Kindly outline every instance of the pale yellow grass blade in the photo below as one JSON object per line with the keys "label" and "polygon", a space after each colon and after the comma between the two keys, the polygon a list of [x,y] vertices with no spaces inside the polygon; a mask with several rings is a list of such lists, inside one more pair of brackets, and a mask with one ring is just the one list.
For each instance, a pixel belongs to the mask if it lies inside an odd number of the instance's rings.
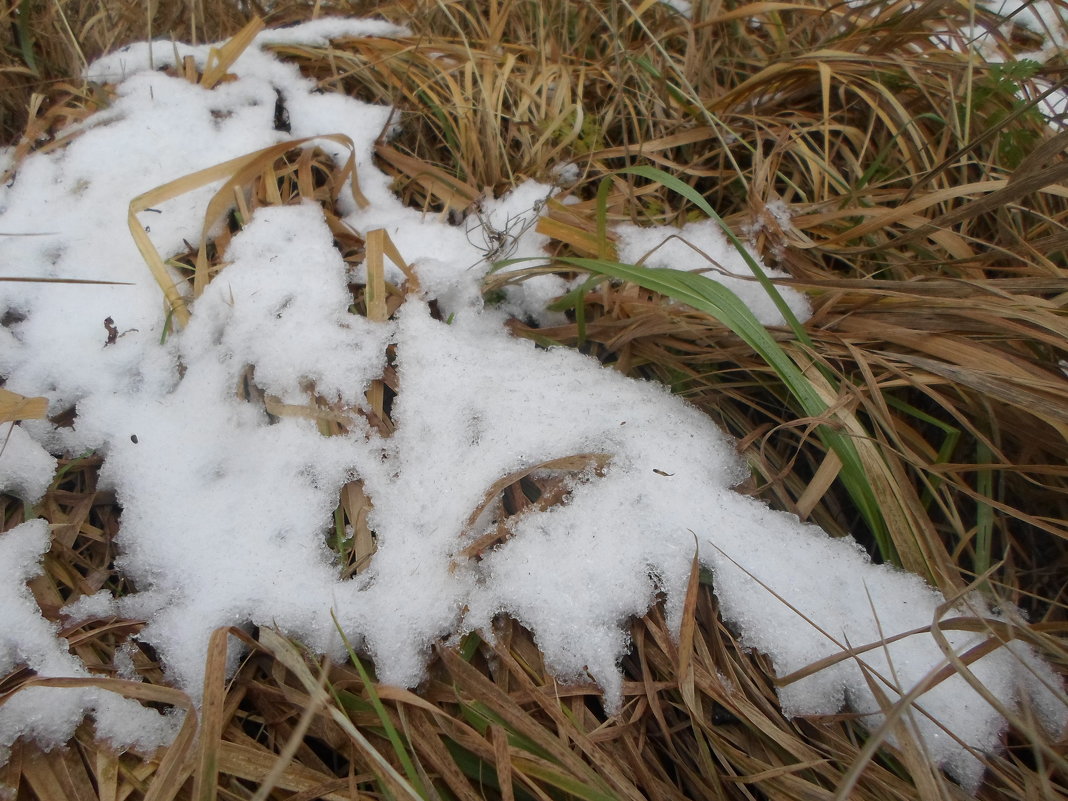
{"label": "pale yellow grass blade", "polygon": [[47,399],[43,397],[26,397],[0,387],[0,423],[29,419],[42,419],[47,415],[48,407]]}

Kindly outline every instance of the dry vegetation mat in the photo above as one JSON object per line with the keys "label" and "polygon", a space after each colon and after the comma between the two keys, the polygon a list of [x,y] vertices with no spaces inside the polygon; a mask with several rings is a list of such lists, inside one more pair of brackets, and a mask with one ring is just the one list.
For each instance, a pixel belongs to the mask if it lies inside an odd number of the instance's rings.
{"label": "dry vegetation mat", "polygon": [[1068,794],[1064,695],[1068,513],[1067,134],[1062,127],[1063,9],[1055,2],[1014,13],[952,3],[490,2],[300,3],[81,4],[56,0],[4,7],[0,163],[0,510],[0,784],[23,799],[814,799],[1057,798]]}

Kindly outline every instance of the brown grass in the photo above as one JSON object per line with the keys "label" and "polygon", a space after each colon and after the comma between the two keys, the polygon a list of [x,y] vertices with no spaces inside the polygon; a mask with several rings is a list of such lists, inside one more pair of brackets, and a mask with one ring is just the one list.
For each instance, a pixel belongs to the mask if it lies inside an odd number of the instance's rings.
{"label": "brown grass", "polygon": [[[583,175],[540,224],[558,255],[612,256],[605,222],[681,223],[695,211],[663,186],[615,172],[623,166],[654,163],[696,188],[736,231],[748,226],[764,259],[784,267],[814,301],[809,348],[776,331],[783,346],[823,367],[842,422],[864,447],[896,541],[916,546],[930,580],[949,592],[973,585],[1030,616],[1001,634],[1026,637],[1063,673],[1068,667],[1065,581],[1068,576],[1068,382],[1065,377],[1066,144],[1007,88],[1019,84],[1034,98],[1065,69],[1060,57],[1025,78],[930,45],[933,30],[955,37],[972,10],[940,2],[872,4],[862,9],[813,2],[736,4],[697,0],[694,25],[651,3],[409,0],[395,3],[285,3],[266,17],[269,25],[325,12],[371,13],[411,26],[412,37],[335,42],[331,47],[277,47],[325,88],[396,106],[401,133],[376,154],[407,203],[458,219],[476,212],[478,200],[530,177],[548,180],[556,163],[574,160]],[[658,608],[633,625],[622,713],[606,719],[594,686],[559,686],[546,670],[529,632],[502,619],[493,645],[471,636],[457,648],[441,647],[418,693],[377,685],[357,658],[340,665],[312,659],[272,632],[217,632],[210,656],[204,707],[171,749],[156,755],[118,754],[96,741],[88,721],[67,750],[48,752],[20,743],[0,777],[27,799],[406,798],[925,799],[965,797],[908,745],[892,750],[849,715],[788,720],[779,712],[771,670],[762,655],[744,652],[719,618],[708,578],[694,577],[682,637],[676,642]],[[578,347],[627,374],[661,379],[734,433],[754,472],[746,491],[876,548],[814,427],[792,404],[778,376],[720,322],[628,284],[601,284],[582,299],[585,323],[538,330],[515,320],[515,333]],[[51,2],[0,10],[0,136],[25,155],[92,110],[108,91],[76,79],[84,60],[147,34],[214,41],[236,33],[248,19],[223,0],[160,4],[150,24],[132,4]],[[35,512],[58,526],[43,574],[30,584],[46,618],[83,593],[127,590],[111,567],[122,510],[96,486],[97,456],[73,459]],[[1065,742],[1050,741],[1026,709],[1009,730],[1003,755],[988,755],[984,800],[1065,797]],[[315,198],[331,213],[340,182],[336,166],[314,150],[265,154],[239,176],[244,218],[259,205]],[[63,631],[75,653],[103,679],[116,676],[115,651],[124,646],[158,703],[177,703],[150,648],[132,639],[145,621],[107,619]],[[357,571],[374,555],[362,489],[348,486],[337,515],[361,532],[342,569]],[[379,319],[394,312],[407,288],[387,286],[373,269],[370,287],[354,287],[355,308]],[[384,241],[364,242],[338,224],[335,233],[347,261],[404,260]],[[180,258],[200,288],[219,271],[220,240]],[[390,430],[385,394],[398,389],[388,374],[369,401],[371,423]],[[244,642],[249,656],[231,679],[222,672],[227,639]],[[309,403],[325,432],[344,425],[346,411]],[[27,510],[3,496],[3,529],[19,523]],[[1034,44],[1028,33],[998,38],[1004,54]],[[35,680],[22,669],[2,679],[5,694]],[[500,490],[514,507],[523,503],[522,476]],[[781,202],[794,215],[787,228],[769,211]],[[488,278],[487,295],[515,276]]]}

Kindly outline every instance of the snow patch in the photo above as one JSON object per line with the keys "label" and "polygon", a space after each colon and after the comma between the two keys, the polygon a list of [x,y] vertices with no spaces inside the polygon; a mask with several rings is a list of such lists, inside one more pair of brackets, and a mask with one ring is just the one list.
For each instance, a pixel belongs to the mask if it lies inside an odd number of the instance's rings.
{"label": "snow patch", "polygon": [[[531,628],[551,667],[563,678],[593,678],[604,688],[609,709],[620,706],[627,623],[661,595],[677,631],[692,557],[712,569],[724,616],[749,646],[768,653],[780,677],[853,647],[962,615],[995,617],[980,606],[943,610],[944,599],[915,576],[871,564],[859,547],[732,491],[747,474],[729,439],[704,416],[657,385],[630,380],[573,351],[541,348],[507,335],[504,310],[483,308],[481,280],[504,256],[540,258],[547,240],[534,227],[552,187],[529,182],[502,199],[486,199],[468,230],[404,207],[370,157],[374,139],[389,119],[389,109],[317,92],[313,83],[257,45],[234,63],[236,79],[209,90],[149,69],[189,54],[203,63],[209,50],[169,44],[130,47],[91,66],[90,75],[120,82],[113,107],[88,121],[66,148],[28,156],[0,195],[0,230],[43,235],[0,238],[0,259],[28,277],[86,278],[128,282],[112,286],[0,282],[0,314],[12,316],[0,349],[0,373],[11,391],[47,396],[54,412],[77,405],[75,429],[56,429],[44,420],[19,425],[0,461],[0,485],[30,500],[47,489],[58,453],[94,448],[105,457],[100,486],[116,488],[123,510],[116,567],[138,590],[117,600],[102,594],[67,607],[73,617],[109,611],[149,621],[140,636],[161,654],[169,678],[194,699],[199,696],[208,637],[217,626],[276,625],[318,652],[343,655],[331,611],[350,639],[371,651],[384,681],[419,684],[433,643],[474,629],[489,635],[495,615],[510,614]],[[225,266],[191,307],[191,322],[178,334],[165,329],[161,297],[125,227],[129,199],[178,176],[294,137],[340,133],[352,138],[367,208],[345,207],[343,223],[361,234],[383,227],[419,276],[422,294],[408,298],[392,322],[372,322],[348,311],[350,275],[317,205],[260,209],[229,245]],[[145,748],[167,741],[180,721],[101,690],[34,687],[16,693],[0,707],[0,750],[22,735],[54,746],[65,741],[86,713],[114,743]],[[26,588],[49,544],[48,525],[34,520],[0,535],[0,673],[24,664],[42,676],[88,676]],[[894,700],[947,662],[934,637],[922,631],[783,687],[780,697],[788,714],[831,714],[848,706],[880,722],[865,672]],[[782,325],[782,317],[712,220],[677,229],[617,227],[621,260],[706,273],[738,293],[766,325]],[[1006,723],[969,685],[954,677],[923,694],[912,716],[932,759],[974,788],[983,768],[941,725],[974,749],[995,750]],[[1011,707],[1031,697],[1051,732],[1068,720],[1057,676],[1028,649],[1014,642],[971,664],[974,675]],[[342,485],[358,479],[375,505],[369,519],[379,547],[367,571],[345,581],[325,540]],[[577,460],[575,469],[557,470],[567,501],[522,512],[507,522],[487,494],[503,477],[562,459]],[[209,186],[141,215],[164,260],[199,238]],[[360,421],[364,392],[391,365],[399,378],[391,437]],[[398,35],[393,29],[334,21],[263,34],[257,42],[317,42],[348,35]],[[314,395],[348,422],[348,435],[324,437],[313,418],[267,414],[262,397],[297,408]],[[543,304],[567,285],[550,276],[509,291],[503,308],[548,322]],[[984,636],[945,625],[948,646],[963,654]],[[779,288],[799,318],[809,314],[803,294]],[[480,554],[467,549],[502,524],[502,537]],[[275,130],[275,104],[283,98],[292,131]],[[135,676],[128,652],[118,667]]]}
{"label": "snow patch", "polygon": [[[727,287],[742,299],[763,325],[784,325],[786,321],[770,296],[765,292],[742,255],[724,235],[717,221],[711,219],[689,223],[680,228],[664,226],[644,227],[628,224],[616,226],[619,260],[626,263],[642,264],[651,268],[662,268],[699,272]],[[804,295],[792,288],[779,286],[778,290],[796,317],[803,322],[812,312]],[[750,254],[770,278],[788,278],[787,273],[765,266],[756,255]]]}

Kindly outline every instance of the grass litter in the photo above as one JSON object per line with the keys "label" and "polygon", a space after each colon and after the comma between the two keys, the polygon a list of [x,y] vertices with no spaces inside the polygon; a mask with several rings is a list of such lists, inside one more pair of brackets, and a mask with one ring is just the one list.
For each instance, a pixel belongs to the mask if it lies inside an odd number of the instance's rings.
{"label": "grass litter", "polygon": [[[1011,709],[1026,697],[1054,733],[1068,722],[1059,678],[1019,642],[981,650],[999,631],[999,617],[974,598],[946,600],[913,575],[871,563],[862,549],[730,490],[747,475],[729,440],[705,416],[656,385],[634,381],[570,350],[541,348],[507,334],[505,309],[545,322],[544,298],[566,290],[554,276],[513,285],[502,308],[483,308],[480,281],[498,258],[542,258],[546,241],[527,221],[554,190],[545,184],[520,185],[508,198],[484,202],[483,230],[466,228],[404,206],[371,158],[374,143],[389,125],[390,110],[326,93],[260,44],[317,44],[336,37],[401,35],[402,29],[371,22],[321,20],[261,36],[230,66],[235,78],[208,89],[157,69],[191,57],[202,70],[211,50],[168,43],[132,46],[89,66],[94,80],[116,84],[114,101],[69,134],[69,145],[23,158],[0,195],[0,229],[41,236],[0,238],[0,257],[23,277],[123,281],[123,286],[0,283],[0,313],[9,321],[0,366],[8,390],[48,397],[52,414],[77,408],[73,428],[29,420],[16,427],[0,460],[2,489],[34,504],[48,485],[56,454],[94,451],[104,458],[102,485],[114,488],[123,507],[117,567],[137,591],[82,604],[84,612],[149,620],[139,637],[157,649],[175,685],[199,699],[210,633],[222,626],[274,625],[321,654],[345,655],[331,612],[349,637],[370,651],[384,683],[417,686],[433,643],[476,629],[489,638],[495,616],[508,613],[531,629],[551,668],[565,681],[594,678],[611,712],[623,702],[619,663],[629,648],[626,624],[663,594],[672,630],[680,630],[692,558],[712,569],[724,617],[750,646],[769,655],[779,676],[905,632],[916,632],[842,660],[780,689],[780,701],[790,715],[831,715],[848,705],[876,729],[890,703],[933,676],[948,660],[929,628],[955,617],[972,621],[942,634],[978,681]],[[364,206],[340,193],[341,222],[362,237],[383,228],[418,276],[418,288],[399,269],[388,272],[400,309],[382,321],[351,312],[349,284],[376,281],[366,268],[352,271],[335,248],[336,230],[316,203],[258,209],[230,239],[223,268],[189,304],[190,323],[174,332],[126,227],[129,199],[198,169],[296,138],[334,134],[351,139]],[[19,691],[0,708],[0,747],[26,736],[52,746],[68,741],[85,712],[93,714],[101,737],[142,749],[173,739],[179,721],[96,689],[34,687]],[[974,790],[983,774],[978,754],[998,749],[1005,720],[958,674],[920,694],[908,718],[933,760]],[[0,672],[25,664],[41,676],[89,676],[23,590],[47,544],[47,526],[32,520],[0,537],[8,625]],[[701,254],[657,229],[618,226],[621,259],[659,266],[750,274],[709,221],[682,229]],[[343,581],[324,537],[343,486],[359,480],[373,505],[368,520],[378,546],[368,568]],[[138,217],[164,259],[176,258],[198,239],[217,182],[180,195]],[[487,494],[505,475],[573,459],[578,469],[544,468],[561,481],[560,502],[512,516]],[[397,389],[390,415],[395,431],[382,431],[366,399],[393,370]],[[738,279],[729,284],[768,325],[782,323],[757,283]],[[464,548],[504,524],[495,546],[471,557]],[[517,230],[502,255],[486,232]],[[313,410],[303,417],[272,414],[270,403]],[[784,287],[794,313],[809,311],[801,294]],[[322,150],[340,159],[344,149],[323,140]],[[608,455],[600,468],[586,457]]]}

